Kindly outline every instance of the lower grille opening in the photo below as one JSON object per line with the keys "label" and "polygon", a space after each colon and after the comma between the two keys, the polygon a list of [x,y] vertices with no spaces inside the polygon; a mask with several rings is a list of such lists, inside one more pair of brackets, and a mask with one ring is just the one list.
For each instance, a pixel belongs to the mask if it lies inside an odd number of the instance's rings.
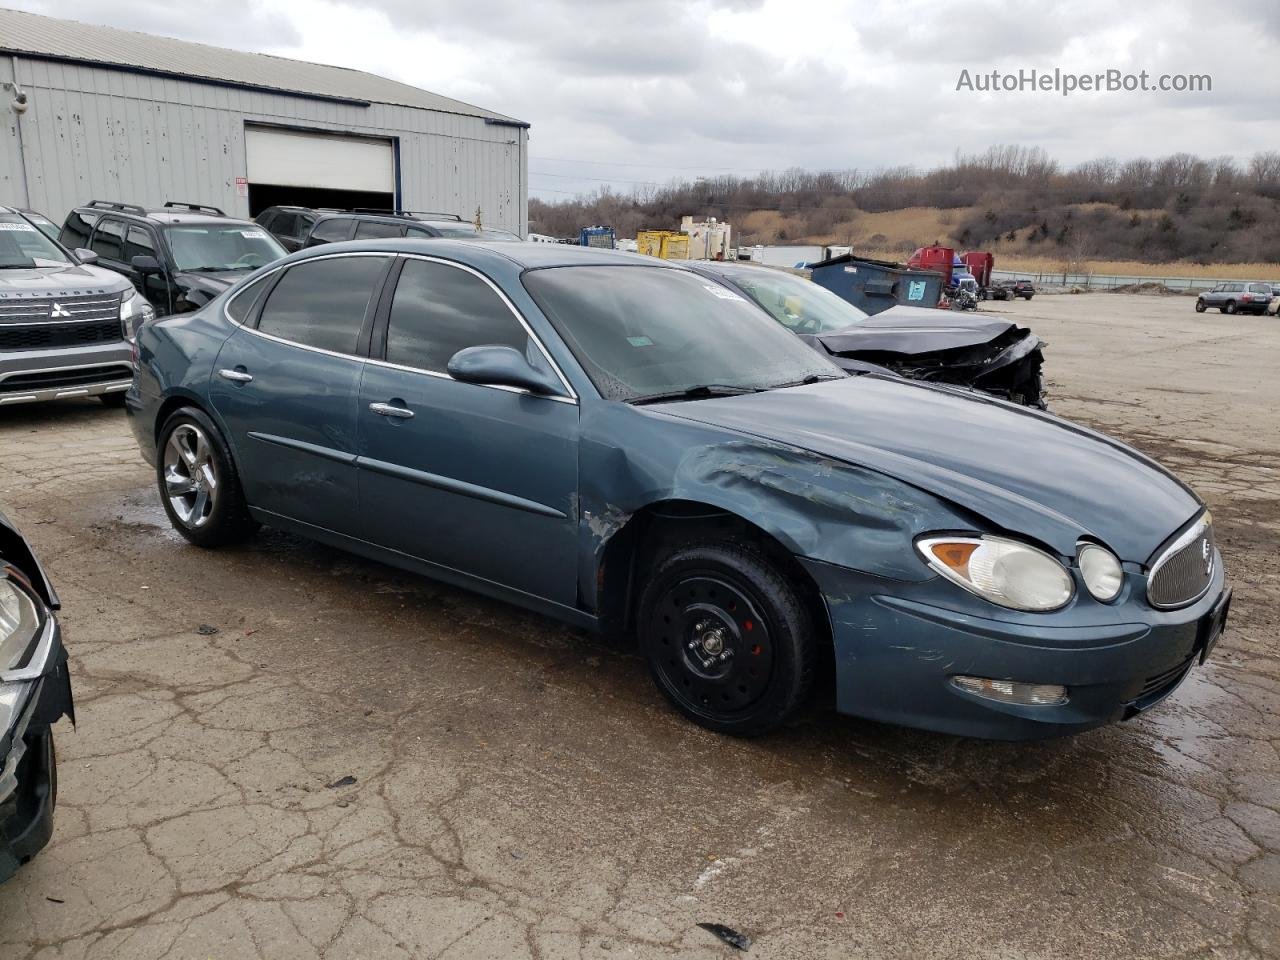
{"label": "lower grille opening", "polygon": [[105,381],[131,379],[132,371],[128,365],[117,364],[75,369],[45,371],[26,374],[16,374],[0,381],[0,393],[75,387],[100,383]]}
{"label": "lower grille opening", "polygon": [[0,326],[0,350],[23,350],[79,346],[123,340],[121,321],[114,319],[84,323],[41,326]]}

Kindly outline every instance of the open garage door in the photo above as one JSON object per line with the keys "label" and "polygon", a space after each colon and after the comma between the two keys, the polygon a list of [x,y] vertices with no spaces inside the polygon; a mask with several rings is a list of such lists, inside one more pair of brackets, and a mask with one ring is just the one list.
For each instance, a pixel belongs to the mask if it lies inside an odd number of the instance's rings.
{"label": "open garage door", "polygon": [[350,208],[358,206],[395,208],[395,153],[390,140],[304,132],[268,127],[246,126],[246,146],[250,215],[255,216],[269,206],[287,204],[316,207]]}

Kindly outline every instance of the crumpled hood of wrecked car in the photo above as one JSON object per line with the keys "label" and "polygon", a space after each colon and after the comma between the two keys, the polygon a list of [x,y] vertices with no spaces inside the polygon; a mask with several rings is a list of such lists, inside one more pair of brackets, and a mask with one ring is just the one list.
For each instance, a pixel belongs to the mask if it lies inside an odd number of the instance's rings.
{"label": "crumpled hood of wrecked car", "polygon": [[943,388],[873,376],[864,376],[754,394],[662,405],[663,413],[802,448],[831,459],[868,468],[924,490],[978,514],[1012,534],[1032,537],[1071,557],[1080,536],[1095,536],[1127,561],[1144,562],[1160,544],[1197,513],[1203,504],[1184,484],[1153,461],[1124,444],[1064,420],[1008,404],[976,398]]}
{"label": "crumpled hood of wrecked car", "polygon": [[837,354],[859,352],[882,352],[914,356],[946,350],[977,346],[991,342],[1015,326],[1012,322],[992,316],[899,305],[869,317],[845,329],[814,335],[828,351]]}

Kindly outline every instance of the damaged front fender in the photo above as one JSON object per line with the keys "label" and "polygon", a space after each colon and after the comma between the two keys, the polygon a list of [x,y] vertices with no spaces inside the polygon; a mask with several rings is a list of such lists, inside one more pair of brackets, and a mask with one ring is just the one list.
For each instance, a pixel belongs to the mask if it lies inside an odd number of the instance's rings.
{"label": "damaged front fender", "polygon": [[[596,609],[605,553],[610,543],[643,511],[671,501],[705,506],[711,511],[732,515],[764,531],[792,554],[894,580],[926,581],[934,576],[910,548],[916,536],[931,529],[983,529],[983,521],[930,494],[887,475],[792,446],[753,437],[727,435],[725,431],[647,410],[610,405],[595,408],[584,421],[581,449],[580,554],[580,588],[589,609]],[[626,437],[625,449],[615,438]]]}

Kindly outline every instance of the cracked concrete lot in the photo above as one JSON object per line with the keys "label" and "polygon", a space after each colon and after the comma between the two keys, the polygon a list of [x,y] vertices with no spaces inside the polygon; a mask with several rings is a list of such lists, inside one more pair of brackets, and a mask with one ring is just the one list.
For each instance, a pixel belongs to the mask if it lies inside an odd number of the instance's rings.
{"label": "cracked concrete lot", "polygon": [[810,958],[885,957],[1272,957],[1280,955],[1280,759],[1277,536],[1280,531],[1280,383],[1274,371],[1280,320],[1193,314],[1190,299],[1093,294],[991,304],[991,312],[1022,316],[1047,340],[1051,401],[1058,412],[1110,430],[1172,466],[1210,501],[1236,592],[1231,628],[1209,664],[1150,715],[1068,740],[1034,744],[981,743],[838,718],[820,704],[784,733],[747,743],[692,727],[664,705],[637,658],[538,617],[268,530],[244,548],[204,553],[171,534],[122,415],[86,401],[0,410],[0,503],[34,542],[62,596],[80,727],[59,724],[60,796],[53,844],[0,889],[0,956],[7,958],[232,958],[717,957],[733,952],[695,924],[720,921],[755,938],[750,956]]}

